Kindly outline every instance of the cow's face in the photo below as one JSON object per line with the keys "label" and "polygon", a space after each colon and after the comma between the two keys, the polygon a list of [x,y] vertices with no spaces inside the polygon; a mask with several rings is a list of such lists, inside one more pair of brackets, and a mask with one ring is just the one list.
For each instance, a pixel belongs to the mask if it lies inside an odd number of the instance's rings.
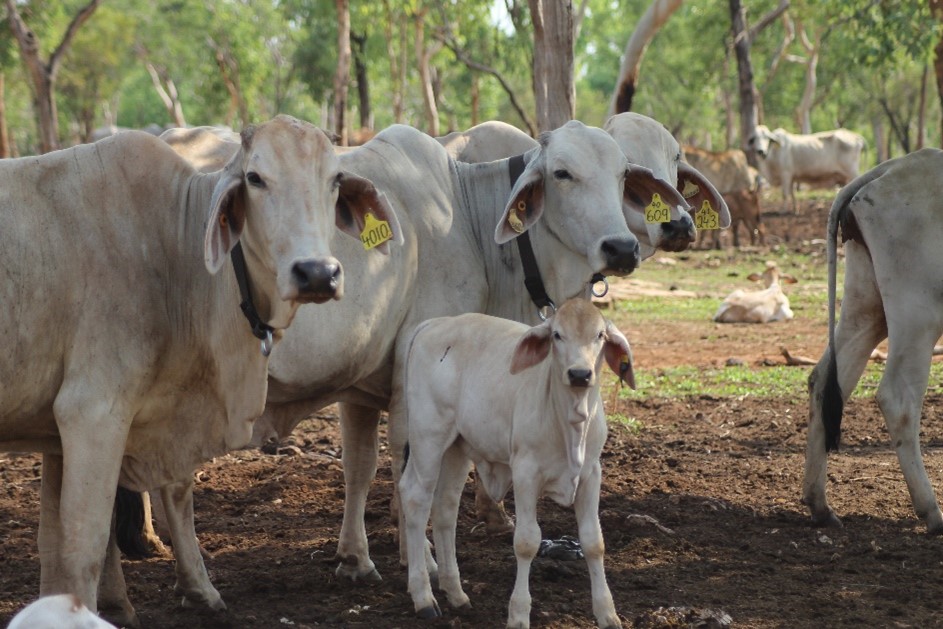
{"label": "cow's face", "polygon": [[[344,288],[341,264],[331,253],[330,244],[335,224],[351,234],[359,235],[368,211],[379,220],[391,219],[390,232],[394,238],[398,236],[399,228],[391,209],[368,181],[342,172],[330,137],[314,126],[287,116],[278,116],[270,122],[243,130],[241,148],[226,166],[214,193],[213,207],[206,237],[206,261],[210,272],[218,270],[237,240],[241,240],[249,269],[255,297],[265,303],[256,305],[273,313],[272,327],[285,326],[299,303],[321,303],[342,297]],[[290,304],[288,309],[278,307],[277,302]]]}
{"label": "cow's face", "polygon": [[748,140],[748,147],[754,150],[759,157],[764,158],[769,154],[771,143],[777,141],[775,135],[764,125],[758,125]]}

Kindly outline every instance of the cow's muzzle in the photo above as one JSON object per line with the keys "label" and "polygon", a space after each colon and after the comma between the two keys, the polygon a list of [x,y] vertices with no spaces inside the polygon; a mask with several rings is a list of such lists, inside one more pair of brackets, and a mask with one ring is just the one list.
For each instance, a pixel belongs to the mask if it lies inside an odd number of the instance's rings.
{"label": "cow's muzzle", "polygon": [[636,239],[620,238],[613,238],[602,241],[601,249],[607,269],[616,275],[628,275],[639,265],[640,259],[639,243]]}
{"label": "cow's muzzle", "polygon": [[570,385],[574,387],[583,387],[581,388],[589,387],[591,383],[593,374],[591,369],[582,369],[572,368],[567,370],[567,375]]}
{"label": "cow's muzzle", "polygon": [[693,221],[689,215],[685,214],[681,219],[673,220],[667,223],[662,223],[662,237],[659,247],[665,251],[674,252],[684,251],[696,240],[696,230]]}
{"label": "cow's muzzle", "polygon": [[297,301],[304,303],[323,303],[332,299],[339,299],[343,288],[343,282],[342,267],[336,259],[332,258],[326,261],[312,260],[297,262],[292,266],[291,272],[292,282],[297,290]]}

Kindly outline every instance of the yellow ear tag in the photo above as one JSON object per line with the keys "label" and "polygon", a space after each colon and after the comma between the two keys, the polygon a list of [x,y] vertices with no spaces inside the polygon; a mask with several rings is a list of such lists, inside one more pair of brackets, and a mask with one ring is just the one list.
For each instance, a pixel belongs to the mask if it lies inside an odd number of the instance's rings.
{"label": "yellow ear tag", "polygon": [[700,209],[695,214],[695,227],[699,230],[714,230],[719,229],[719,214],[712,206],[708,200],[704,200]]}
{"label": "yellow ear tag", "polygon": [[393,235],[388,222],[384,220],[379,220],[371,213],[367,213],[365,217],[364,228],[360,234],[360,238],[365,250],[369,250],[374,248],[391,239]]}
{"label": "yellow ear tag", "polygon": [[647,224],[665,223],[670,222],[670,207],[663,201],[658,193],[653,193],[651,202],[645,209],[645,219]]}
{"label": "yellow ear tag", "polygon": [[700,191],[699,187],[690,180],[686,178],[683,190],[681,192],[682,196],[686,199],[688,199],[695,195]]}
{"label": "yellow ear tag", "polygon": [[524,223],[518,215],[518,212],[523,212],[527,209],[525,203],[522,201],[518,203],[517,208],[513,209],[508,216],[507,221],[512,230],[513,230],[517,233],[523,233],[524,229]]}

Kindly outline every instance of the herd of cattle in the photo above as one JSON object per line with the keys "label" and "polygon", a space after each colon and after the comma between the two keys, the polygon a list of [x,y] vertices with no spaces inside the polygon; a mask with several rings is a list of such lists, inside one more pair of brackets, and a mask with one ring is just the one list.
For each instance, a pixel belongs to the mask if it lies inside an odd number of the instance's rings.
{"label": "herd of cattle", "polygon": [[[233,449],[282,439],[315,410],[339,403],[346,499],[337,552],[337,575],[372,582],[380,578],[369,553],[364,517],[367,493],[377,469],[379,414],[388,412],[394,486],[400,494],[400,559],[409,569],[409,593],[421,618],[442,614],[429,586],[436,579],[453,607],[469,604],[459,577],[454,542],[458,497],[471,463],[477,465],[483,509],[495,509],[510,487],[515,489],[517,578],[508,611],[508,627],[529,627],[528,571],[540,541],[534,506],[542,494],[575,509],[592,584],[593,612],[600,627],[621,627],[604,575],[602,537],[597,514],[606,424],[598,386],[604,364],[634,387],[630,344],[587,300],[605,276],[627,276],[657,250],[682,251],[703,231],[743,222],[752,238],[760,238],[758,176],[740,152],[713,153],[683,146],[656,120],[632,113],[613,116],[601,130],[573,121],[536,139],[496,121],[438,139],[396,124],[358,148],[335,147],[325,132],[285,115],[235,134],[206,127],[166,131],[160,138],[133,131],[46,155],[0,161],[0,209],[5,245],[0,250],[7,361],[0,369],[0,450],[43,453],[39,534],[41,598],[23,614],[52,614],[51,626],[67,626],[67,617],[101,609],[122,626],[139,625],[127,593],[112,518],[117,487],[158,495],[176,559],[176,592],[189,603],[220,610],[226,606],[204,567],[193,520],[193,473],[203,462]],[[844,185],[828,219],[829,347],[810,377],[810,427],[803,498],[817,523],[838,523],[825,498],[826,451],[838,447],[841,410],[874,346],[890,336],[887,370],[877,393],[917,511],[933,532],[943,531],[943,521],[918,450],[919,418],[934,344],[943,332],[942,296],[920,288],[941,283],[932,243],[943,236],[943,217],[934,216],[935,183],[943,152],[928,149],[883,164],[856,179],[863,139],[845,130],[801,137],[760,126],[750,140],[759,154],[762,174],[791,200],[794,182]],[[763,274],[767,320],[792,316],[778,283],[790,280],[771,264]],[[838,226],[846,243],[845,302],[835,330]],[[717,313],[756,312],[755,293],[742,293]],[[431,513],[435,555],[425,533]],[[45,626],[17,618],[11,626]]]}

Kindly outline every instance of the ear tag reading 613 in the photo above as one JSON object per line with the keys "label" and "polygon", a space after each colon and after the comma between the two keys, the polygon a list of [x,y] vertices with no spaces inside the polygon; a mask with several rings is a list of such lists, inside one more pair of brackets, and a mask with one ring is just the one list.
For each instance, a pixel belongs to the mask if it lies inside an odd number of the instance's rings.
{"label": "ear tag reading 613", "polygon": [[670,207],[663,201],[658,193],[653,193],[651,202],[645,209],[645,219],[647,224],[666,223],[670,222]]}
{"label": "ear tag reading 613", "polygon": [[360,234],[360,238],[365,250],[370,250],[391,239],[393,235],[388,222],[384,220],[379,220],[371,213],[367,213],[364,222],[364,228]]}
{"label": "ear tag reading 613", "polygon": [[708,200],[704,200],[700,209],[695,214],[695,227],[699,230],[714,230],[719,229],[719,214],[712,206]]}

